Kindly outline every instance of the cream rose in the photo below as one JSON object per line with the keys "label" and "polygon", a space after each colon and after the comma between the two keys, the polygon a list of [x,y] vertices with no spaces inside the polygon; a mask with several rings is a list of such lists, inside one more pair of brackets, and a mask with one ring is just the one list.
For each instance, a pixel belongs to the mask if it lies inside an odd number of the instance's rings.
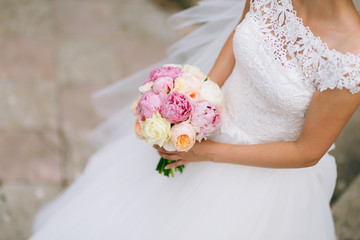
{"label": "cream rose", "polygon": [[169,139],[170,135],[171,125],[169,121],[167,121],[164,117],[163,119],[158,111],[155,115],[154,113],[151,118],[147,118],[143,124],[143,136],[145,140],[149,143],[155,142],[156,143],[161,147],[163,146],[165,142]]}
{"label": "cream rose", "polygon": [[223,101],[223,95],[221,90],[218,84],[210,80],[206,80],[208,81],[205,81],[200,91],[200,99],[209,101],[214,104],[218,106],[221,106]]}

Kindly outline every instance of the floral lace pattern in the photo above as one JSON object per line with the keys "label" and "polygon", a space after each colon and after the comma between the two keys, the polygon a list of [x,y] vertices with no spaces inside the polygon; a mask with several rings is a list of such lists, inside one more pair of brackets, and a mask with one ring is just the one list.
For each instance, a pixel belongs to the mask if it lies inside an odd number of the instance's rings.
{"label": "floral lace pattern", "polygon": [[264,35],[264,40],[269,51],[273,52],[277,61],[279,61],[284,67],[291,68],[296,68],[303,73],[304,80],[312,84],[321,91],[337,88],[341,89],[345,88],[354,94],[360,91],[360,54],[356,55],[349,53],[344,54],[334,49],[330,50],[326,43],[322,42],[319,37],[315,37],[308,27],[305,27],[301,18],[297,17],[297,14],[293,7],[291,0],[253,0],[251,3],[251,9],[249,13],[255,21],[261,25],[261,31]]}

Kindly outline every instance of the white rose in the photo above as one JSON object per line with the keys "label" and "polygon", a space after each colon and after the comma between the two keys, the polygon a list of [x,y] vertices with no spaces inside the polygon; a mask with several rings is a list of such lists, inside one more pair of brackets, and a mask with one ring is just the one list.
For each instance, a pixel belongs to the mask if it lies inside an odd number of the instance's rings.
{"label": "white rose", "polygon": [[200,99],[203,100],[207,100],[214,104],[218,106],[221,106],[223,101],[223,95],[219,85],[212,81],[210,80],[206,80],[208,81],[205,81],[200,91]]}
{"label": "white rose", "polygon": [[154,142],[158,144],[161,148],[163,146],[165,142],[169,140],[170,136],[171,125],[169,121],[167,121],[164,117],[163,119],[158,111],[155,115],[154,113],[151,118],[146,119],[144,123],[143,124],[143,136],[146,141],[150,143]]}
{"label": "white rose", "polygon": [[187,76],[191,76],[191,78],[195,79],[202,82],[206,79],[206,75],[202,72],[201,71],[198,67],[189,65],[185,65],[183,69],[184,73],[183,75]]}
{"label": "white rose", "polygon": [[182,69],[182,65],[178,64],[164,64],[163,67],[177,67]]}
{"label": "white rose", "polygon": [[150,81],[152,82],[149,82],[140,86],[139,89],[140,92],[143,93],[147,92],[147,91],[151,90],[154,84],[154,82]]}

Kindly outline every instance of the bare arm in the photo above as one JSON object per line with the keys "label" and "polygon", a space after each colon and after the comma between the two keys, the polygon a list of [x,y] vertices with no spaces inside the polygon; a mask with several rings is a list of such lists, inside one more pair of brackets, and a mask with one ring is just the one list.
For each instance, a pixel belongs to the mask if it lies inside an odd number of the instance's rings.
{"label": "bare arm", "polygon": [[[209,74],[208,74],[210,79],[215,82],[220,86],[222,86],[231,73],[235,65],[235,58],[233,52],[233,47],[232,40],[235,32],[235,28],[228,38],[223,47],[214,65]],[[250,0],[246,0],[246,2],[244,10],[241,19],[240,18],[239,24],[242,22],[245,17],[246,13],[249,11],[250,5]]]}
{"label": "bare arm", "polygon": [[356,110],[360,103],[360,94],[352,95],[346,90],[328,90],[323,93],[317,92],[314,95],[305,118],[304,125],[300,136],[296,141],[290,142],[277,142],[264,144],[250,145],[238,145],[222,144],[208,149],[215,149],[210,154],[214,161],[219,162],[236,163],[246,165],[275,168],[298,168],[312,166],[316,164],[328,150],[340,133],[352,115]]}
{"label": "bare arm", "polygon": [[348,121],[360,104],[360,93],[356,94],[352,94],[347,90],[327,90],[320,93],[319,91],[315,92],[312,99],[306,115],[302,131],[299,137],[296,141],[288,141],[251,145],[241,145],[218,143],[210,141],[206,141],[195,145],[188,153],[168,152],[164,152],[158,149],[161,155],[170,160],[181,160],[169,166],[172,167],[178,166],[191,161],[210,161],[273,168],[298,168],[307,167],[315,165],[328,150],[340,133]]}

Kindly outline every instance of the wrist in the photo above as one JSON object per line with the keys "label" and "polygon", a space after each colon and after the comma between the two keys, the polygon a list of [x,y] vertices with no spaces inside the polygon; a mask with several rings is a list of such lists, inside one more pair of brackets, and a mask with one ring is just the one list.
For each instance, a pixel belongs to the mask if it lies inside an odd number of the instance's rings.
{"label": "wrist", "polygon": [[220,145],[220,143],[214,142],[210,140],[207,140],[207,144],[206,149],[204,149],[206,156],[207,160],[211,162],[218,162],[218,149]]}

